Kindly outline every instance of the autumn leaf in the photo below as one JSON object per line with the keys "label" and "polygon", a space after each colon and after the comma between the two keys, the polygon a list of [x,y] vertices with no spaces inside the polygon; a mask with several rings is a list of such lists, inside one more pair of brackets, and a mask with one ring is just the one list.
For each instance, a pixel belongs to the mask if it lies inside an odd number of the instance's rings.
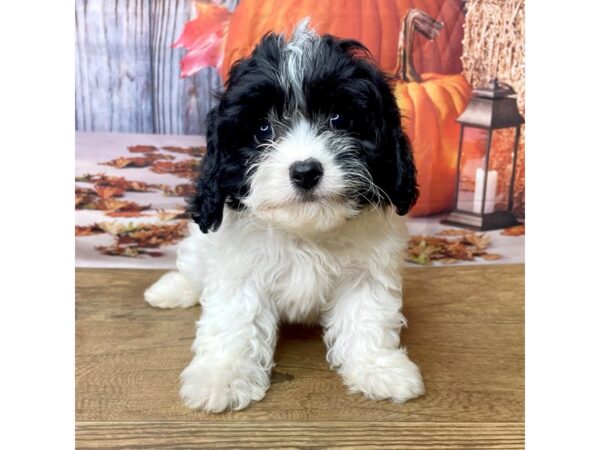
{"label": "autumn leaf", "polygon": [[175,194],[178,196],[185,197],[194,195],[196,191],[195,186],[194,186],[190,184],[180,184],[175,187]]}
{"label": "autumn leaf", "polygon": [[105,162],[99,164],[112,166],[118,168],[141,168],[150,166],[158,160],[171,160],[175,158],[171,155],[155,154],[150,153],[140,157],[121,157]]}
{"label": "autumn leaf", "polygon": [[133,230],[140,225],[132,223],[125,224],[125,223],[117,221],[112,221],[110,222],[106,221],[97,223],[98,227],[102,229],[106,232],[110,234],[115,236],[119,234],[128,232]]}
{"label": "autumn leaf", "polygon": [[105,255],[112,256],[118,256],[131,257],[136,258],[141,256],[146,255],[153,257],[159,257],[164,255],[164,253],[157,251],[150,251],[139,247],[134,245],[132,246],[123,246],[115,245],[113,246],[99,246],[95,247],[100,253]]}
{"label": "autumn leaf", "polygon": [[108,199],[106,200],[102,200],[100,204],[98,209],[110,211],[136,211],[136,212],[148,209],[150,208],[150,205],[140,205],[134,202],[130,201],[126,201],[114,199]]}
{"label": "autumn leaf", "polygon": [[75,194],[78,195],[97,195],[95,190],[93,189],[88,188],[84,188],[77,186],[75,188]]}
{"label": "autumn leaf", "polygon": [[92,235],[105,233],[105,230],[98,226],[98,224],[94,223],[94,224],[86,226],[75,226],[75,236],[78,237],[88,236]]}
{"label": "autumn leaf", "polygon": [[126,218],[137,217],[147,217],[148,215],[135,210],[131,211],[122,211],[116,210],[118,211],[112,211],[105,213],[105,215],[110,217],[117,218],[121,218],[128,217]]}
{"label": "autumn leaf", "polygon": [[157,151],[158,149],[157,147],[149,145],[134,145],[136,146],[131,146],[127,147],[130,153],[151,153]]}
{"label": "autumn leaf", "polygon": [[75,209],[85,209],[86,205],[92,204],[100,199],[95,191],[95,190],[87,188],[83,188],[76,186],[75,189]]}
{"label": "autumn leaf", "polygon": [[474,258],[471,248],[459,241],[451,241],[445,246],[444,251],[444,257],[454,258],[458,260],[469,261],[473,260]]}
{"label": "autumn leaf", "polygon": [[471,244],[480,250],[486,249],[489,245],[491,241],[491,236],[484,234],[468,233],[462,237],[462,241],[467,244]]}
{"label": "autumn leaf", "polygon": [[487,253],[483,255],[482,254],[482,258],[489,261],[493,260],[497,260],[502,258],[501,254]]}
{"label": "autumn leaf", "polygon": [[158,209],[156,216],[159,220],[164,222],[173,220],[177,220],[186,219],[187,217],[185,210],[181,210],[169,211],[162,209]]}
{"label": "autumn leaf", "polygon": [[155,186],[142,181],[134,181],[128,180],[123,177],[118,177],[106,175],[102,173],[93,175],[87,174],[81,177],[77,177],[75,181],[93,183],[96,189],[99,187],[112,187],[122,189],[126,191],[143,192],[149,192],[151,188],[155,188]]}
{"label": "autumn leaf", "polygon": [[525,224],[515,226],[511,227],[502,230],[501,234],[507,236],[514,236],[512,237],[520,236],[525,234]]}
{"label": "autumn leaf", "polygon": [[121,197],[124,193],[124,189],[119,187],[107,186],[95,186],[95,190],[99,197],[104,200],[113,198],[114,197]]}
{"label": "autumn leaf", "polygon": [[231,13],[227,8],[209,3],[196,2],[197,17],[185,24],[183,32],[174,44],[172,48],[185,48],[187,52],[180,62],[181,70],[181,77],[187,77],[206,67],[215,67],[220,70],[223,61],[225,42],[229,27]]}
{"label": "autumn leaf", "polygon": [[194,179],[197,175],[197,169],[199,165],[199,161],[194,159],[189,159],[175,162],[167,161],[157,161],[151,166],[150,170],[156,173],[165,174],[169,173],[182,178]]}

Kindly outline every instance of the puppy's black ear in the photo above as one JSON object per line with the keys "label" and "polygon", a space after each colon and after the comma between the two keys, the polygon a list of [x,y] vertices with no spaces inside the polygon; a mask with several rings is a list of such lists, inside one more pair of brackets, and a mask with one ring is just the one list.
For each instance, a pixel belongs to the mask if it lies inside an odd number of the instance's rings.
{"label": "puppy's black ear", "polygon": [[407,136],[402,132],[398,115],[397,123],[393,124],[388,124],[391,128],[391,136],[394,153],[393,158],[394,161],[392,175],[394,182],[391,190],[388,194],[399,215],[403,215],[407,214],[417,201],[419,194],[417,180],[417,173],[413,157],[411,144]]}
{"label": "puppy's black ear", "polygon": [[200,168],[199,176],[196,183],[196,193],[188,202],[188,212],[193,220],[199,225],[200,230],[204,233],[217,230],[221,224],[226,196],[220,179],[222,174],[223,160],[223,155],[218,150],[217,127],[217,106],[209,112],[207,119],[207,151],[202,161]]}
{"label": "puppy's black ear", "polygon": [[382,132],[382,142],[384,157],[385,186],[384,190],[395,207],[398,214],[403,215],[407,214],[417,201],[419,194],[417,180],[417,171],[414,163],[412,149],[409,139],[404,133],[401,126],[401,115],[394,95],[390,85],[393,80],[379,72],[376,83],[381,104]]}

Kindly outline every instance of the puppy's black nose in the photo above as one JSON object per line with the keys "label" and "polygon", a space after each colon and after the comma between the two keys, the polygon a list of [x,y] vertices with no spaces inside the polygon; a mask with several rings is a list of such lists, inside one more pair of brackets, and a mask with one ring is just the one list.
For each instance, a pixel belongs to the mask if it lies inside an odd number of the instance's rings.
{"label": "puppy's black nose", "polygon": [[290,178],[293,184],[297,187],[305,190],[309,190],[316,186],[323,175],[323,168],[320,162],[314,159],[309,159],[304,161],[297,161],[290,166]]}

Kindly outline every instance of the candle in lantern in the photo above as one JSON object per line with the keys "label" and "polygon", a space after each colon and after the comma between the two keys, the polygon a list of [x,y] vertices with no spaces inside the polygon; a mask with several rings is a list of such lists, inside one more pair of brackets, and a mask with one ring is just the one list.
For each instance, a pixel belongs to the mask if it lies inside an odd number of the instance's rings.
{"label": "candle in lantern", "polygon": [[[494,212],[497,183],[497,172],[492,170],[493,171],[488,171],[487,184],[484,213],[489,213]],[[476,177],[474,198],[473,207],[473,212],[477,213],[481,213],[481,207],[483,199],[483,192],[485,172],[482,168],[476,168]]]}

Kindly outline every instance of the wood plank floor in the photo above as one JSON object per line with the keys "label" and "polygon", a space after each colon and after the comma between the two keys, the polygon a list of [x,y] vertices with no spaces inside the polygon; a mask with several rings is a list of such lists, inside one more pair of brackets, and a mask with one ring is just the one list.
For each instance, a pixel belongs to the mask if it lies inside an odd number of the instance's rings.
{"label": "wood plank floor", "polygon": [[143,290],[161,275],[161,271],[78,269],[76,275],[76,439],[78,448],[173,448],[294,448],[515,449],[524,447],[524,269],[521,265],[483,266],[407,269],[405,276],[405,315],[410,325],[401,334],[411,357],[421,368],[427,391],[425,396],[402,405],[347,394],[339,376],[328,369],[320,328],[286,326],[281,330],[271,388],[263,400],[240,412],[209,415],[189,410],[178,399],[178,375],[192,357],[190,348],[200,307],[183,310],[156,310],[142,301]]}

